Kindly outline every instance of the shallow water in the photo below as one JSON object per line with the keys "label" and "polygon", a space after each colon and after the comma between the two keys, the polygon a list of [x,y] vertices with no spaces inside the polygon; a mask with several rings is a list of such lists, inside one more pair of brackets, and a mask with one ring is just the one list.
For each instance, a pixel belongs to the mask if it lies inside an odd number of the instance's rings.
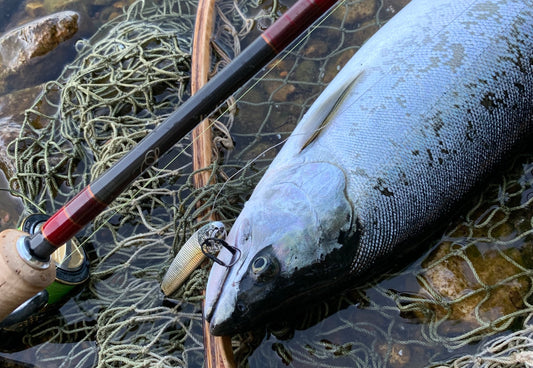
{"label": "shallow water", "polygon": [[[485,189],[484,202],[472,197],[471,209],[450,220],[447,231],[428,244],[426,251],[399,273],[349,293],[344,298],[334,298],[317,307],[302,311],[302,317],[241,337],[243,341],[237,353],[237,358],[247,361],[251,367],[311,367],[320,364],[338,367],[370,366],[381,367],[424,367],[431,363],[476,352],[481,346],[479,342],[465,343],[473,337],[469,333],[481,327],[471,317],[471,307],[457,307],[468,310],[464,316],[457,315],[447,320],[435,305],[435,290],[446,296],[453,310],[458,295],[434,286],[428,290],[420,287],[432,275],[426,271],[433,262],[437,247],[456,249],[455,258],[450,257],[451,268],[436,272],[453,273],[479,261],[487,260],[498,265],[498,272],[510,272],[509,277],[516,283],[503,286],[518,295],[514,307],[523,312],[507,329],[516,329],[531,305],[519,305],[524,288],[509,259],[526,258],[531,255],[531,235],[521,237],[531,226],[531,198],[533,178],[531,155],[520,159],[504,178],[497,176]],[[128,353],[125,345],[135,339],[140,329],[179,331],[182,322],[194,333],[184,339],[190,348],[182,357],[192,367],[201,366],[201,322],[198,318],[199,305],[164,299],[160,293],[144,294],[143,281],[158,291],[157,269],[168,259],[168,246],[155,256],[141,247],[134,251],[122,249],[109,259],[109,269],[127,263],[132,267],[122,272],[109,272],[78,293],[54,314],[58,316],[30,331],[31,336],[18,336],[15,331],[1,334],[12,342],[0,344],[0,357],[7,366],[20,367],[29,364],[41,367],[95,367],[103,339],[110,343],[105,347],[119,356],[142,356],[142,352]],[[344,43],[361,42],[378,28],[376,16],[370,14],[343,31],[342,43],[334,44],[330,38],[341,39],[326,32],[320,40],[306,48],[302,58],[296,58],[299,68],[293,69],[291,60],[283,62],[260,88],[254,89],[241,101],[233,132],[239,148],[231,157],[243,161],[254,158],[282,140],[302,115],[302,106],[307,106],[325,85],[320,83],[300,82],[305,76],[323,73],[323,81],[327,81],[357,47],[346,48]],[[74,58],[74,42],[87,37],[116,9],[111,1],[84,4],[87,17],[82,18],[80,33],[63,45],[61,49],[42,58],[42,65],[57,65],[45,73],[37,73],[15,85],[37,84],[56,78],[64,65]],[[149,320],[150,326],[132,323],[105,339],[96,335],[124,319],[126,312]],[[138,299],[147,299],[139,310],[112,309],[122,298],[132,298],[132,294],[139,294]],[[382,20],[394,13],[405,1],[377,2]],[[23,6],[15,6],[12,15],[1,19],[0,29],[4,29],[24,18]],[[173,311],[162,308],[176,302],[179,310],[191,316],[188,320],[169,323]],[[174,345],[161,343],[158,353],[182,355]],[[102,232],[93,243],[112,241],[110,234]],[[264,153],[259,161],[267,162],[274,155],[275,150]],[[475,290],[475,281],[456,279]],[[105,248],[95,250],[95,257],[105,257]],[[502,307],[486,304],[486,313]],[[139,228],[125,228],[123,233],[139,231]],[[324,64],[325,54],[336,56]],[[12,219],[21,210],[10,210]],[[495,255],[486,249],[491,247],[497,250]],[[250,145],[260,136],[260,144]],[[529,260],[522,267],[532,268]],[[487,268],[482,261],[477,268]],[[122,289],[131,295],[120,295]]]}

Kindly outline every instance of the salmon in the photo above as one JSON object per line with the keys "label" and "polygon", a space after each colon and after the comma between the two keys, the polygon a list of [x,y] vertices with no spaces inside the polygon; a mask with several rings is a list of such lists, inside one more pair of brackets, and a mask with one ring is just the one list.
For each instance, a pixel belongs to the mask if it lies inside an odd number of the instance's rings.
{"label": "salmon", "polygon": [[324,295],[356,286],[411,247],[422,246],[421,240],[465,200],[466,196],[504,163],[508,156],[533,133],[533,0],[413,0],[374,35],[351,59],[317,99],[299,123],[254,190],[228,235],[227,242],[240,250],[234,254],[222,250],[220,260],[233,266],[213,265],[207,286],[205,314],[214,335],[229,335],[245,331],[274,318],[280,311],[295,310],[304,303],[320,300]]}

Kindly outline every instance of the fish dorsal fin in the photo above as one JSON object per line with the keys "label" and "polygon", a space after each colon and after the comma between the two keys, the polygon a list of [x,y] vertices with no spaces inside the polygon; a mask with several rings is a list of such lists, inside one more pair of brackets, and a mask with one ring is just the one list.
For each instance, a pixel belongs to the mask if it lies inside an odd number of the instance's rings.
{"label": "fish dorsal fin", "polygon": [[314,128],[312,133],[301,147],[300,152],[304,150],[308,146],[323,132],[325,127],[329,124],[330,120],[334,116],[352,88],[359,79],[362,74],[362,72],[358,74],[358,75],[342,88],[340,88],[329,96],[326,100],[306,116],[307,119],[311,121],[320,121],[319,125]]}

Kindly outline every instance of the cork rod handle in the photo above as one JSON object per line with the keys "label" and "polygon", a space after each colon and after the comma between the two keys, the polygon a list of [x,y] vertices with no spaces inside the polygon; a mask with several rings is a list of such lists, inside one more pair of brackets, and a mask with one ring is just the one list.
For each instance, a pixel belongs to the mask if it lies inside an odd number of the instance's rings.
{"label": "cork rod handle", "polygon": [[0,321],[7,317],[10,313],[27,300],[51,284],[55,278],[55,266],[48,263],[38,262],[34,263],[26,260],[19,250],[24,237],[29,234],[17,230],[10,229],[0,232]]}

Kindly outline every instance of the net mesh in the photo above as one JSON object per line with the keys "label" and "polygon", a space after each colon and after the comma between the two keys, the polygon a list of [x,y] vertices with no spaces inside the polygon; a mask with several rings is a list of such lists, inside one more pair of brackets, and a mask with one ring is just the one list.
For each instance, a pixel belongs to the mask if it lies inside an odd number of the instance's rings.
{"label": "net mesh", "polygon": [[[270,65],[271,72],[254,80],[236,96],[237,103],[222,108],[230,112],[214,114],[217,160],[207,170],[217,180],[205,188],[194,188],[189,136],[182,140],[158,164],[144,174],[78,237],[91,258],[91,280],[59,309],[18,332],[15,346],[43,367],[199,367],[203,365],[201,302],[210,264],[203,264],[171,298],[164,298],[159,283],[174,254],[212,211],[229,227],[267,165],[307,108],[361,44],[409,1],[403,0],[353,0],[340,5],[309,38],[304,38],[278,62]],[[510,171],[477,198],[470,211],[445,233],[429,252],[400,273],[389,275],[302,313],[301,319],[234,337],[233,342],[238,365],[255,367],[278,366],[386,367],[415,366],[478,367],[527,366],[532,349],[532,238],[533,164],[530,156],[519,156]],[[24,194],[27,211],[51,213],[124,154],[189,96],[190,52],[196,9],[195,1],[136,1],[119,17],[102,27],[94,37],[78,45],[78,58],[66,68],[59,79],[48,84],[26,115],[22,135],[13,143],[18,174],[11,179],[12,188]],[[292,3],[217,2],[217,21],[213,38],[213,70],[220,68]],[[231,153],[226,150],[229,130],[237,146]]]}

